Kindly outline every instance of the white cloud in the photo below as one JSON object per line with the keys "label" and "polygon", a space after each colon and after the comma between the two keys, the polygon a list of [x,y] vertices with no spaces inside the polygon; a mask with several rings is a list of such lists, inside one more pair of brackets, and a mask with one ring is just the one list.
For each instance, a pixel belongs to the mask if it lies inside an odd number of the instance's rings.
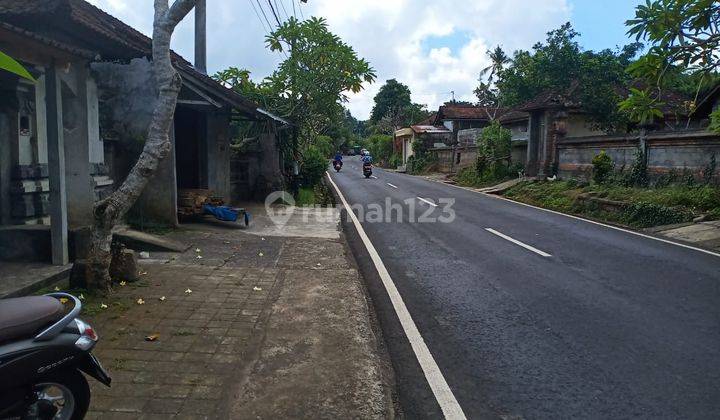
{"label": "white cloud", "polygon": [[[450,98],[450,92],[454,91],[457,99],[472,100],[479,72],[487,65],[486,50],[500,44],[509,52],[519,48],[528,49],[548,32],[571,18],[571,6],[567,0],[446,0],[311,0],[301,8],[305,17],[312,15],[327,17],[330,28],[372,64],[378,75],[378,81],[359,94],[351,94],[350,110],[359,118],[367,118],[372,107],[372,99],[386,79],[395,78],[408,85],[413,93],[413,100],[434,108]],[[263,47],[266,29],[251,6],[253,0],[210,0],[208,4],[208,64],[211,72],[232,65],[250,69],[257,79],[271,73],[280,58]],[[152,31],[152,3],[146,0],[89,0],[95,4],[147,34]],[[173,40],[173,48],[191,61],[193,53],[192,36],[192,15],[178,29]],[[455,45],[427,47],[427,41],[447,36]],[[292,14],[292,0],[275,0],[283,3],[288,13]],[[266,1],[262,0],[269,21],[273,19]],[[284,11],[280,8],[279,15],[284,17]]]}

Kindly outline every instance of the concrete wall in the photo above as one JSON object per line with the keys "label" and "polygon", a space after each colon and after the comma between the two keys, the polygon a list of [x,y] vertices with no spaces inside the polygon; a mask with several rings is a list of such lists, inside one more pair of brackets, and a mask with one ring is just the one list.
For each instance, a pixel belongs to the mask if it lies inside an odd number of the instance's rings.
{"label": "concrete wall", "polygon": [[593,129],[587,119],[587,117],[581,114],[571,114],[568,115],[566,125],[567,131],[566,138],[578,137],[599,136],[605,135],[604,131]]}
{"label": "concrete wall", "polygon": [[[113,141],[113,160],[109,163],[112,176],[117,186],[123,182],[141,152],[157,99],[157,93],[150,62],[143,58],[133,60],[127,64],[115,63],[93,63],[92,68],[101,100],[99,113],[101,129],[106,141]],[[160,163],[158,170],[130,212],[129,217],[138,218],[141,222],[177,225],[174,149],[165,160]]]}
{"label": "concrete wall", "polygon": [[477,146],[461,146],[454,148],[450,147],[444,148],[432,149],[430,152],[436,156],[437,160],[437,170],[442,173],[453,173],[458,172],[461,168],[471,167],[475,165],[477,158]]}
{"label": "concrete wall", "polygon": [[[714,153],[720,161],[720,136],[706,131],[696,131],[694,132],[666,132],[650,133],[647,137],[647,156],[649,173],[656,176],[674,170],[678,172],[688,171],[699,177]],[[604,150],[613,160],[616,170],[629,170],[634,162],[639,144],[639,136],[606,136],[582,138],[568,138],[559,142],[558,146],[560,175],[588,177],[592,171],[592,158]]]}

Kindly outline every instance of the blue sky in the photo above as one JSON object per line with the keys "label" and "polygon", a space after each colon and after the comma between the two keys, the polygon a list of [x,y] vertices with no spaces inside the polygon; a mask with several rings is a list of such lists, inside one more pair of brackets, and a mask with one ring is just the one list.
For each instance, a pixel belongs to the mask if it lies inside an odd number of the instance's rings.
{"label": "blue sky", "polygon": [[624,45],[635,41],[626,35],[627,29],[623,23],[627,20],[633,18],[635,7],[639,4],[644,4],[643,0],[575,0],[571,2],[572,12],[571,20],[577,31],[581,33],[580,43],[585,49],[600,49]]}
{"label": "blue sky", "polygon": [[[481,70],[489,64],[485,52],[499,44],[509,52],[519,49],[530,49],[533,44],[544,39],[546,33],[568,21],[581,33],[580,44],[587,49],[611,48],[631,42],[625,35],[624,21],[634,16],[633,8],[643,0],[310,0],[302,7],[304,17],[319,16],[327,19],[330,29],[356,50],[359,55],[368,60],[377,72],[377,83],[366,85],[362,92],[350,95],[351,100],[346,105],[354,115],[362,119],[367,118],[373,105],[373,98],[386,79],[394,78],[410,86],[414,101],[434,108],[451,98],[451,90],[458,99],[474,100],[472,93]],[[250,4],[265,4],[267,16],[272,16],[266,1],[238,0],[208,0],[208,68],[211,73],[232,66],[249,69],[254,79],[259,80],[269,75],[283,57],[267,50],[263,42],[268,29],[261,15],[255,13]],[[150,0],[87,0],[146,34],[151,33],[153,8]],[[178,27],[173,37],[172,47],[190,61],[193,57],[193,17],[191,13]],[[272,0],[285,5],[285,10],[292,11],[292,0]]]}

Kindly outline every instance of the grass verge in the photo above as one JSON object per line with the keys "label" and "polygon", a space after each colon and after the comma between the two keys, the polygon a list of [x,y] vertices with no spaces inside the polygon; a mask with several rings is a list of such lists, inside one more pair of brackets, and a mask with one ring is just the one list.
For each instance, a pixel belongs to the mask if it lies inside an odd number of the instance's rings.
{"label": "grass verge", "polygon": [[[720,190],[717,186],[705,185],[690,186],[676,185],[654,188],[639,188],[596,184],[584,185],[573,180],[550,182],[523,182],[504,192],[503,196],[518,201],[557,211],[579,215],[638,228],[643,228],[676,223],[689,222],[699,215],[708,215],[710,219],[720,219]],[[604,205],[608,200],[621,205]]]}

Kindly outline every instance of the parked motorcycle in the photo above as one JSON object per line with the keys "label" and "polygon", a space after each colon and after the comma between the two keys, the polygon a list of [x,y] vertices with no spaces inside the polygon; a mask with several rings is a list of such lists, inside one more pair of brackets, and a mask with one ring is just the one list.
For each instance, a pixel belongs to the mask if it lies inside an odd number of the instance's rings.
{"label": "parked motorcycle", "polygon": [[342,161],[337,161],[337,160],[333,162],[333,166],[336,171],[336,172],[340,172],[340,171],[342,167]]}
{"label": "parked motorcycle", "polygon": [[370,178],[372,175],[372,164],[368,162],[364,163],[363,164],[363,174],[365,177],[366,178]]}
{"label": "parked motorcycle", "polygon": [[[90,403],[90,391],[87,379],[81,372],[110,387],[111,379],[100,363],[91,352],[98,340],[98,336],[90,325],[77,318],[82,308],[81,302],[74,296],[64,293],[53,293],[43,296],[33,296],[0,300],[0,419],[53,419],[74,420],[84,418]],[[67,299],[75,304],[68,313],[59,299]]]}

